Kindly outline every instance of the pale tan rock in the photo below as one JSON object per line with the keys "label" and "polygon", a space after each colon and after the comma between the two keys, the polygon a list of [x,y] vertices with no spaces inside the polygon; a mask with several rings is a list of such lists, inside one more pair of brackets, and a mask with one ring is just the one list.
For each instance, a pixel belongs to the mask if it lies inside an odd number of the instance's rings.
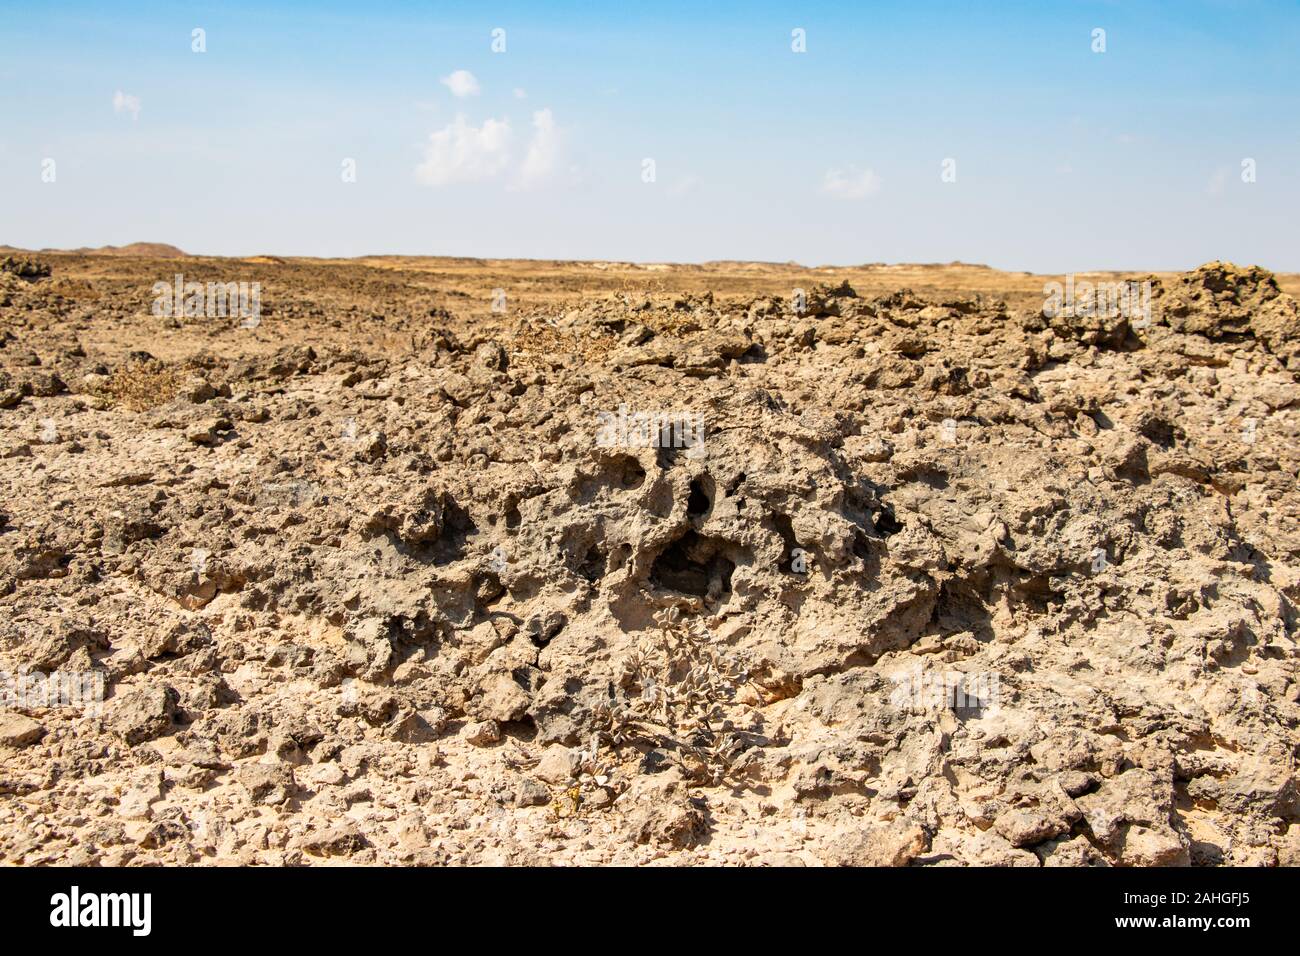
{"label": "pale tan rock", "polygon": [[901,821],[894,821],[886,824],[855,828],[833,837],[826,855],[830,861],[839,866],[905,867],[929,847],[929,837],[918,824]]}
{"label": "pale tan rock", "polygon": [[40,722],[24,715],[10,712],[0,713],[0,746],[15,748],[21,748],[29,746],[39,741],[45,733],[45,729]]}

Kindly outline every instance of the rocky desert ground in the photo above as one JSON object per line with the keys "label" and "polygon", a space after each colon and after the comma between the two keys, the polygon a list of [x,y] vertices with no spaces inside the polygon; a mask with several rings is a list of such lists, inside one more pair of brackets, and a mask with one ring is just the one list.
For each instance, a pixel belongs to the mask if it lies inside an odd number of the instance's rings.
{"label": "rocky desert ground", "polygon": [[[1300,278],[1217,261],[1186,273],[1124,277],[1152,283],[1150,321],[1114,314],[1044,316],[1044,277],[963,265],[826,269],[738,262],[688,266],[428,259],[205,259],[150,245],[107,253],[7,253],[0,271],[0,657],[7,693],[0,719],[0,859],[14,864],[475,864],[1196,866],[1300,864],[1298,609],[1300,598]],[[157,313],[154,283],[258,283],[258,316]]]}

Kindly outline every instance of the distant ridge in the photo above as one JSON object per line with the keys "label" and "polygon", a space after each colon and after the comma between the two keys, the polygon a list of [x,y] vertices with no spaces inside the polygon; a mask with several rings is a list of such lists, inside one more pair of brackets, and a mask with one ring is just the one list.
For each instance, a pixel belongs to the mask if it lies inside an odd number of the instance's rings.
{"label": "distant ridge", "polygon": [[[85,247],[65,250],[49,248],[37,250],[42,253],[56,253],[87,254],[126,257],[157,258],[187,258],[188,254],[173,245],[162,243],[139,242],[121,246]],[[0,246],[0,252],[12,253],[29,251],[7,246]]]}
{"label": "distant ridge", "polygon": [[188,257],[184,251],[172,245],[163,243],[138,242],[122,246],[106,246],[95,248],[82,247],[71,251],[76,253],[87,254],[156,258],[183,258]]}

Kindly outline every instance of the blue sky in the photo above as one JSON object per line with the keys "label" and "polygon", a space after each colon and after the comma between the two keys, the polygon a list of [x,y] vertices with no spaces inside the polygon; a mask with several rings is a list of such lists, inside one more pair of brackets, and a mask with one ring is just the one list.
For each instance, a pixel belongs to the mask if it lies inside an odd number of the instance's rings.
{"label": "blue sky", "polygon": [[[30,5],[0,0],[0,243],[39,248],[163,241],[196,253],[346,256],[379,253],[675,261],[733,258],[828,264],[964,260],[1033,271],[1184,269],[1216,257],[1300,272],[1300,4],[1293,2],[722,3],[700,10],[692,4],[494,3],[157,3]],[[205,30],[207,53],[191,52],[191,30]],[[806,53],[790,50],[794,28],[806,30]],[[942,182],[941,163],[956,160],[956,182]],[[356,182],[342,182],[343,160],[356,160]],[[495,28],[505,29],[505,53],[490,49]],[[1092,52],[1095,28],[1105,29],[1106,52]],[[1242,182],[1244,159],[1255,160],[1255,182]],[[41,181],[46,159],[55,161],[55,182]],[[654,182],[642,181],[646,158],[654,159]]]}

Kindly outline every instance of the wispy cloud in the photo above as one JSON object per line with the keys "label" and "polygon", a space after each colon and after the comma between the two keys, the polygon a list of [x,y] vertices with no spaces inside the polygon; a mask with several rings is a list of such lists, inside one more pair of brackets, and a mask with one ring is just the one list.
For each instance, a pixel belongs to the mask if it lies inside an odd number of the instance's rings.
{"label": "wispy cloud", "polygon": [[668,195],[675,197],[683,196],[693,191],[701,184],[701,180],[693,174],[687,174],[669,184],[666,191]]}
{"label": "wispy cloud", "polygon": [[486,119],[481,127],[470,126],[462,115],[458,115],[451,124],[431,134],[425,148],[424,160],[415,170],[416,180],[429,186],[440,186],[452,183],[488,180],[502,173],[509,163],[509,155],[512,133],[508,120]]}
{"label": "wispy cloud", "polygon": [[1225,191],[1231,172],[1230,168],[1220,168],[1215,171],[1206,185],[1206,191],[1207,195],[1215,197],[1223,195]]}
{"label": "wispy cloud", "polygon": [[521,151],[516,146],[517,138],[509,118],[483,120],[482,126],[472,126],[462,114],[445,127],[432,133],[425,145],[423,161],[414,169],[417,182],[436,187],[450,184],[502,180],[511,189],[529,189],[551,180],[561,165],[563,136],[550,108],[545,108],[532,112],[531,133]]}
{"label": "wispy cloud", "polygon": [[870,169],[857,170],[853,166],[846,169],[830,169],[823,175],[822,192],[833,197],[850,200],[859,200],[864,199],[878,192],[882,182],[881,178]]}
{"label": "wispy cloud", "polygon": [[549,178],[555,170],[560,152],[560,135],[551,110],[547,108],[533,112],[533,133],[515,183],[518,188],[527,188],[538,184]]}
{"label": "wispy cloud", "polygon": [[115,113],[129,113],[134,121],[138,119],[142,105],[140,97],[117,90],[113,96],[113,108]]}
{"label": "wispy cloud", "polygon": [[480,86],[475,76],[467,70],[457,70],[442,78],[440,82],[447,87],[455,97],[460,98],[476,95],[480,92]]}

